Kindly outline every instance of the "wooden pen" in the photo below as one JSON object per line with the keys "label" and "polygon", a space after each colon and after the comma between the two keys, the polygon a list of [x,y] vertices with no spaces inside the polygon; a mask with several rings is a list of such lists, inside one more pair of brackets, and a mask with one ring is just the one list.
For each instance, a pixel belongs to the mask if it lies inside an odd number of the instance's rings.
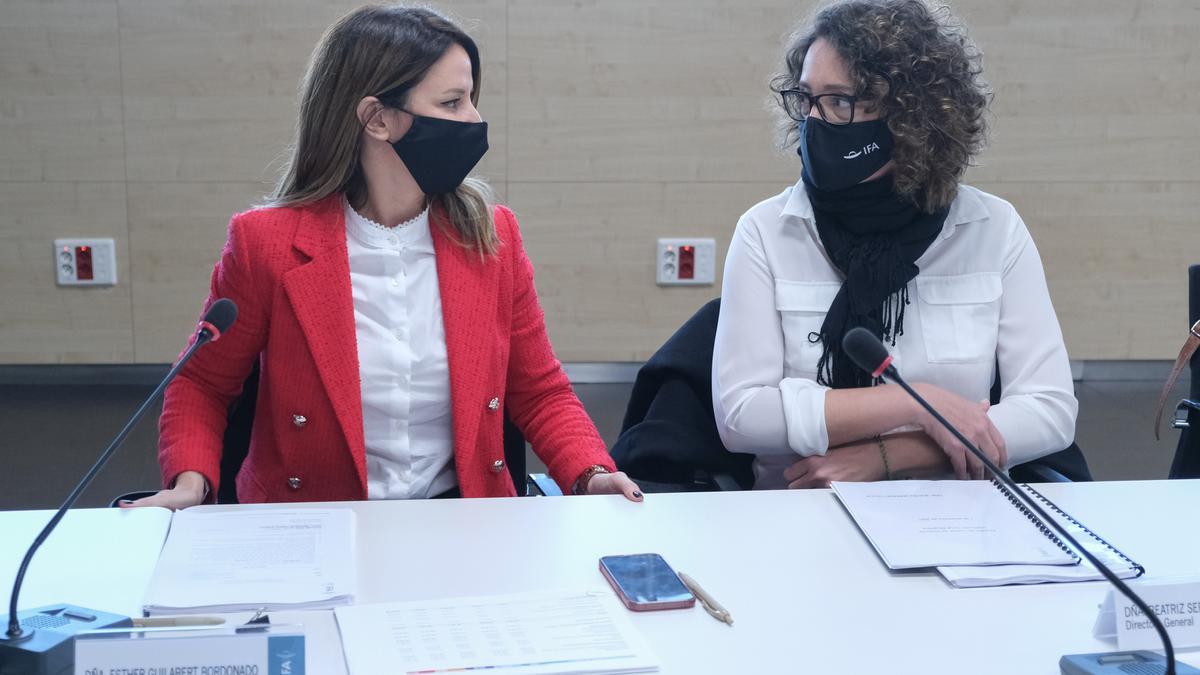
{"label": "wooden pen", "polygon": [[719,602],[708,593],[692,578],[685,573],[679,572],[678,575],[680,579],[684,584],[696,597],[700,602],[704,609],[714,618],[731,626],[733,625],[733,618],[729,611],[724,608]]}

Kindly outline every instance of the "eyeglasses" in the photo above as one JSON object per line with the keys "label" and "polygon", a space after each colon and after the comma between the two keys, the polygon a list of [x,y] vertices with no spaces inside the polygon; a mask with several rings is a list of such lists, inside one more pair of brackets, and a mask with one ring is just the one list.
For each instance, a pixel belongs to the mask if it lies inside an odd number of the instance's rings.
{"label": "eyeglasses", "polygon": [[858,97],[851,95],[831,93],[814,96],[805,91],[796,89],[788,89],[778,92],[785,111],[789,117],[796,121],[802,121],[808,117],[815,108],[823,120],[833,125],[847,125],[853,122],[855,109]]}

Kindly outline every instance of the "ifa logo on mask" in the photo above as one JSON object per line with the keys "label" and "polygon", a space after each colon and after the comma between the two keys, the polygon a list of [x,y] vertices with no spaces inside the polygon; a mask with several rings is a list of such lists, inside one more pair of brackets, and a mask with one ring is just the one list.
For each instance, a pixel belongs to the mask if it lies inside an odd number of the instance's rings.
{"label": "ifa logo on mask", "polygon": [[873,142],[859,150],[853,151],[843,156],[843,159],[850,160],[869,154],[880,149],[880,147],[877,142]]}

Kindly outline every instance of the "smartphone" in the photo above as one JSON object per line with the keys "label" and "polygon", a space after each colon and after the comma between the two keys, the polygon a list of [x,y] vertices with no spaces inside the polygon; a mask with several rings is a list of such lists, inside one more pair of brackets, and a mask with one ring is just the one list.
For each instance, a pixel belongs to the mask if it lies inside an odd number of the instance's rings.
{"label": "smartphone", "polygon": [[660,554],[639,554],[602,557],[599,562],[600,571],[612,586],[626,607],[635,611],[645,611],[684,608],[691,608],[695,603],[695,597]]}

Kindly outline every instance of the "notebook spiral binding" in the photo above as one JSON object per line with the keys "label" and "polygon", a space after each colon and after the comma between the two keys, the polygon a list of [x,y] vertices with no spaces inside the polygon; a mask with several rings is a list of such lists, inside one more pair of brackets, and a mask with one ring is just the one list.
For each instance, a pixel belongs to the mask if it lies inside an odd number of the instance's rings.
{"label": "notebook spiral binding", "polygon": [[1128,564],[1130,568],[1137,571],[1137,576],[1144,574],[1145,568],[1131,559],[1121,551],[1081,523],[1031,486],[1026,484],[1024,488],[1056,513],[1084,532],[1093,539],[1098,542],[1122,560]]}
{"label": "notebook spiral binding", "polygon": [[[1002,483],[993,477],[990,482],[1020,511],[1049,539],[1062,550],[1072,556],[1077,563],[1081,557],[1075,552],[1045,523]],[[1035,496],[1045,503],[1049,505],[1058,513],[1064,513],[1054,505],[1039,494],[1035,492]]]}

